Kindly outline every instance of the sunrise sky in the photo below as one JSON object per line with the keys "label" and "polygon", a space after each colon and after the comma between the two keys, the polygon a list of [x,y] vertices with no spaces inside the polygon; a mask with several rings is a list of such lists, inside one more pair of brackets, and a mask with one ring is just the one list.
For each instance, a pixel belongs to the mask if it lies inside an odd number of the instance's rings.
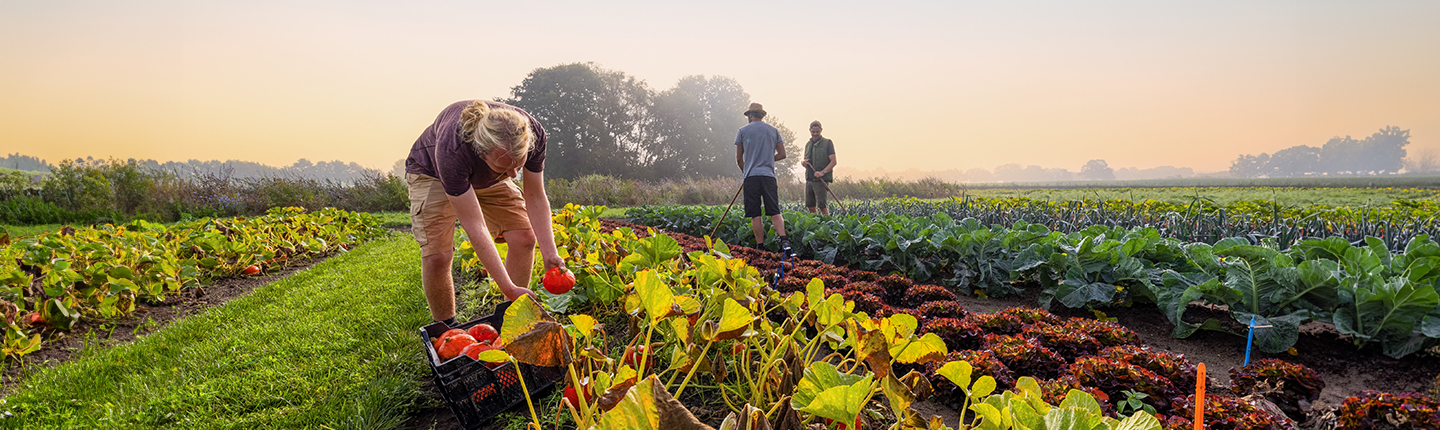
{"label": "sunrise sky", "polygon": [[1389,124],[1412,130],[1411,150],[1440,147],[1440,1],[1106,1],[887,2],[469,1],[158,1],[0,0],[0,152],[33,155],[50,161],[83,156],[177,160],[239,159],[286,166],[298,159],[351,161],[388,171],[445,104],[460,99],[505,97],[534,68],[586,61],[633,75],[662,91],[689,74],[722,75],[737,79],[752,97],[799,132],[813,119],[823,120],[845,166],[863,169],[990,168],[1011,162],[1077,170],[1089,159],[1106,159],[1111,167],[1181,166],[1203,171],[1224,170],[1239,153],[1271,152],[1295,145],[1319,146],[1334,135],[1366,136]]}

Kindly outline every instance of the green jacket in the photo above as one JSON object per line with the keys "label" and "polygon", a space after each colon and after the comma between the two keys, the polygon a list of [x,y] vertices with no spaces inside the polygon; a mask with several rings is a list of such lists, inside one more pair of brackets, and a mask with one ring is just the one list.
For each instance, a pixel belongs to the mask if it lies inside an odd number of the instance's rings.
{"label": "green jacket", "polygon": [[[808,183],[817,180],[814,176],[815,172],[823,169],[830,164],[830,160],[829,156],[835,154],[833,141],[827,138],[822,137],[818,139],[812,139],[806,143],[803,159],[809,161],[813,168],[806,168],[805,178]],[[833,176],[834,174],[833,169],[824,175],[822,179],[826,182],[834,182]]]}

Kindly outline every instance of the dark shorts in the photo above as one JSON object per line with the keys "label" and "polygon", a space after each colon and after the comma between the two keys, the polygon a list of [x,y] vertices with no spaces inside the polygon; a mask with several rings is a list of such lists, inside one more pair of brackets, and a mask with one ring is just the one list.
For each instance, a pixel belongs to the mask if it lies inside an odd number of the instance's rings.
{"label": "dark shorts", "polygon": [[828,209],[828,195],[829,189],[827,183],[820,181],[806,181],[805,207],[810,208],[815,208]]}
{"label": "dark shorts", "polygon": [[765,215],[772,216],[781,214],[778,202],[778,188],[775,176],[751,176],[746,178],[743,185],[744,191],[745,218],[753,218],[761,216],[761,206],[763,201]]}

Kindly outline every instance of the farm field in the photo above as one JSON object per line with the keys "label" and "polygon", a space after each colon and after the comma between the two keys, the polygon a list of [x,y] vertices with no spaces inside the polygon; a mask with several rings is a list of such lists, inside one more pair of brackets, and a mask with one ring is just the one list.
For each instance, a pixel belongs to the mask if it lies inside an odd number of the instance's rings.
{"label": "farm field", "polygon": [[[728,247],[677,233],[653,235],[642,226],[600,220],[610,209],[570,207],[557,214],[557,237],[580,282],[571,293],[541,296],[543,304],[569,332],[575,351],[593,349],[614,361],[576,360],[583,374],[633,375],[645,387],[661,386],[686,406],[697,421],[716,427],[748,403],[789,415],[802,422],[859,420],[862,428],[883,428],[898,421],[938,414],[947,426],[982,424],[985,414],[957,415],[967,402],[985,404],[991,391],[1087,416],[1136,423],[1153,418],[1135,412],[1147,406],[1161,414],[1154,425],[1182,429],[1193,411],[1184,394],[1194,389],[1194,364],[1208,363],[1216,419],[1231,419],[1237,428],[1264,428],[1281,417],[1256,408],[1228,390],[1267,378],[1226,373],[1243,360],[1244,338],[1234,335],[1233,315],[1210,306],[1190,306],[1182,320],[1201,326],[1186,339],[1172,339],[1170,316],[1155,307],[1124,308],[1126,300],[1075,307],[1054,305],[1051,313],[1038,310],[1046,287],[1023,279],[1009,295],[973,283],[970,290],[860,262],[841,267],[814,260],[785,261],[777,254],[738,246]],[[181,320],[115,347],[82,348],[61,365],[24,371],[23,382],[7,386],[6,408],[47,428],[132,427],[229,428],[240,425],[268,428],[460,428],[427,381],[426,359],[413,330],[428,321],[409,236],[393,235],[356,248],[212,309]],[[1292,344],[1294,351],[1255,351],[1256,365],[1299,388],[1262,396],[1302,422],[1306,411],[1331,411],[1337,420],[1356,419],[1390,401],[1433,408],[1423,397],[1352,397],[1369,388],[1388,392],[1425,391],[1439,369],[1428,351],[1417,350],[1398,360],[1384,356],[1379,340],[1357,351],[1352,340],[1329,329],[1308,329]],[[784,359],[801,386],[814,374],[812,404],[782,401],[758,368],[747,374],[745,361],[785,355],[788,347],[802,358]],[[631,411],[600,414],[592,403],[568,413],[556,388],[533,399],[544,428],[574,428],[576,421],[634,419]],[[819,393],[869,383],[877,395],[863,402],[828,404]],[[461,292],[463,315],[482,315],[494,299],[468,288]],[[523,404],[485,427],[520,427],[533,420]],[[409,218],[402,212],[371,216],[381,225],[403,229]],[[109,381],[75,395],[60,388],[81,380]],[[760,327],[750,334],[720,334],[740,321]],[[174,366],[137,366],[126,364],[158,357]],[[638,344],[651,344],[657,354],[624,354]],[[596,397],[617,381],[587,384]],[[883,350],[889,355],[888,366],[864,355]],[[659,315],[665,296],[680,314]],[[788,321],[812,321],[815,335]],[[867,323],[886,335],[863,337]],[[240,370],[259,378],[225,377]],[[335,327],[358,329],[335,337]],[[517,355],[525,349],[517,343],[506,343]],[[964,361],[970,370],[961,378],[958,363]],[[1059,329],[1085,334],[1058,337]],[[719,359],[731,374],[716,373]],[[601,324],[586,334],[586,320]],[[706,332],[707,320],[720,332]],[[783,267],[784,278],[770,278]]]}
{"label": "farm field", "polygon": [[1316,204],[1331,206],[1388,206],[1396,200],[1435,200],[1440,198],[1440,177],[1427,187],[1390,188],[1350,187],[1323,188],[1299,187],[1188,187],[1126,188],[1045,189],[1037,188],[1015,189],[996,189],[982,188],[967,190],[967,194],[975,197],[1002,198],[1022,197],[1048,201],[1093,200],[1097,201],[1121,199],[1134,201],[1155,200],[1178,205],[1189,204],[1198,197],[1222,205],[1254,200],[1273,201],[1283,206],[1294,206]]}

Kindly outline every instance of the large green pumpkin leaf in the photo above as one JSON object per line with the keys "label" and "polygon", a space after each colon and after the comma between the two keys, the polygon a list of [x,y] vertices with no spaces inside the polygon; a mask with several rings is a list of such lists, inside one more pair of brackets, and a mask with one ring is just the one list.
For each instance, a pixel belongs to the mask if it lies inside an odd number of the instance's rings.
{"label": "large green pumpkin leaf", "polygon": [[656,376],[652,375],[629,389],[622,399],[600,417],[599,421],[591,428],[597,430],[713,430],[713,428],[701,423],[681,404],[664,389],[664,385]]}
{"label": "large green pumpkin leaf", "polygon": [[652,323],[667,317],[677,315],[683,315],[684,311],[676,302],[672,289],[651,271],[647,270],[638,273],[634,282],[636,293],[647,316]]}
{"label": "large green pumpkin leaf", "polygon": [[805,369],[803,377],[797,385],[791,400],[793,408],[799,410],[813,402],[820,393],[827,389],[843,386],[848,386],[862,380],[861,376],[853,375],[839,372],[832,364],[822,361],[817,361]]}
{"label": "large green pumpkin leaf", "polygon": [[795,410],[844,423],[854,422],[870,395],[872,388],[872,376],[867,376],[852,384],[835,386],[825,389],[816,394],[813,399],[806,406]]}
{"label": "large green pumpkin leaf", "polygon": [[896,362],[921,364],[943,360],[948,351],[944,341],[934,333],[927,333],[918,339],[891,345],[890,354]]}
{"label": "large green pumpkin leaf", "polygon": [[1163,428],[1160,422],[1151,414],[1142,411],[1138,411],[1130,416],[1120,420],[1114,428],[1114,430],[1159,430]]}
{"label": "large green pumpkin leaf", "polygon": [[722,313],[719,328],[714,340],[719,341],[735,339],[739,337],[749,328],[755,317],[746,307],[740,304],[732,298],[725,297],[722,307]]}

